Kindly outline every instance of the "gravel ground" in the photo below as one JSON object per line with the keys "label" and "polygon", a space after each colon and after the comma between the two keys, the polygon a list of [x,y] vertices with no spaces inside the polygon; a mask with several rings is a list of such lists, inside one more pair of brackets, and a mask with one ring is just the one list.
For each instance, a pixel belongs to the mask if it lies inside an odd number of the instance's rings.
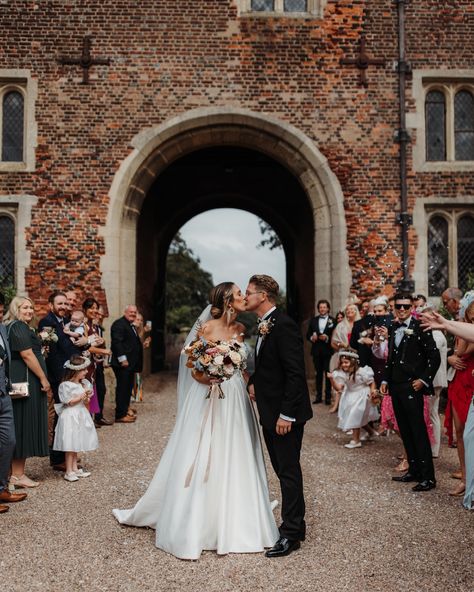
{"label": "gravel ground", "polygon": [[[218,556],[211,552],[204,553],[199,561],[182,561],[155,549],[153,530],[124,527],[116,522],[111,513],[113,507],[131,507],[142,494],[152,476],[174,422],[175,412],[175,379],[174,375],[160,374],[147,379],[145,401],[138,404],[139,418],[135,424],[119,424],[99,429],[100,451],[82,455],[83,463],[94,475],[76,483],[68,483],[50,469],[47,459],[31,459],[28,464],[30,475],[44,481],[38,489],[30,491],[27,501],[11,505],[10,511],[0,517],[3,550],[0,554],[0,576],[4,590],[19,591],[55,590],[122,591],[152,590],[261,591],[414,591],[473,591],[474,565],[472,560],[474,514],[462,509],[459,498],[451,498],[446,494],[455,483],[448,473],[456,468],[456,451],[443,446],[437,465],[438,488],[428,493],[414,494],[410,487],[389,480],[401,446],[396,436],[382,437],[360,449],[348,450],[341,446],[349,439],[335,430],[336,419],[322,405],[316,406],[316,417],[307,426],[302,457],[307,505],[307,537],[300,550],[285,558],[268,560],[262,554]],[[269,467],[271,496],[279,497],[278,483]]]}

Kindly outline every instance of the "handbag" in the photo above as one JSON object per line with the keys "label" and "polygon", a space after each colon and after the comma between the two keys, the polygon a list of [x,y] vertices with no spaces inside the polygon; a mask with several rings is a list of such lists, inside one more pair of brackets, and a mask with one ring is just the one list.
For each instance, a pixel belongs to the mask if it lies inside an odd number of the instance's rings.
{"label": "handbag", "polygon": [[[26,366],[26,382],[18,382],[12,383],[8,393],[12,399],[22,399],[26,398],[30,396],[29,388],[28,373],[28,366]],[[9,330],[13,324],[13,323],[8,327],[7,334],[9,337]]]}

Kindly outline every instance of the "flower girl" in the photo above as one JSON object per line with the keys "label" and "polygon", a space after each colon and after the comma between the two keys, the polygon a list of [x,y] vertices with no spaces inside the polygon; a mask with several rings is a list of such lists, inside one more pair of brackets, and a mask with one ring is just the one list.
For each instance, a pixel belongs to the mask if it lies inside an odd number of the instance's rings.
{"label": "flower girl", "polygon": [[338,354],[339,360],[338,367],[329,376],[334,389],[342,393],[338,414],[339,419],[338,427],[345,432],[352,430],[352,440],[344,446],[349,449],[362,447],[360,433],[361,427],[368,432],[368,436],[362,439],[370,439],[378,433],[368,423],[377,420],[379,416],[376,406],[371,403],[371,398],[375,393],[374,371],[369,366],[359,367],[359,357],[355,351],[341,350]]}
{"label": "flower girl", "polygon": [[77,453],[98,449],[98,440],[95,427],[92,418],[85,405],[89,402],[92,392],[92,384],[85,379],[90,360],[79,355],[75,355],[64,364],[65,372],[58,393],[61,403],[54,406],[59,418],[56,426],[53,450],[65,451],[66,471],[64,479],[70,482],[78,481],[79,477],[87,477],[91,474],[77,467]]}

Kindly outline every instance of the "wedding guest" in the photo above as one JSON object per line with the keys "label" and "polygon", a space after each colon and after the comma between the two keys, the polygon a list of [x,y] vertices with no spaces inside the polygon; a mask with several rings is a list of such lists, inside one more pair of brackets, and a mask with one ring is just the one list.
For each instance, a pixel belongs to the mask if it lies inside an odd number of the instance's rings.
{"label": "wedding guest", "polygon": [[395,294],[395,305],[398,321],[389,328],[389,347],[384,379],[381,385],[381,391],[384,396],[389,389],[400,433],[407,455],[409,470],[402,476],[391,477],[394,481],[409,482],[419,482],[413,487],[414,491],[421,492],[428,491],[436,487],[435,475],[430,442],[424,419],[424,394],[433,393],[432,382],[440,363],[440,355],[431,332],[423,332],[418,321],[412,317],[413,300],[411,295],[406,293]]}
{"label": "wedding guest", "polygon": [[27,493],[13,493],[9,491],[8,483],[9,477],[10,467],[15,447],[15,432],[12,403],[11,397],[9,395],[9,369],[11,362],[11,357],[6,328],[3,323],[5,301],[4,296],[0,293],[0,513],[4,513],[8,512],[9,508],[5,503],[10,503],[22,501],[27,497]]}
{"label": "wedding guest", "polygon": [[336,324],[339,324],[345,317],[344,311],[340,310],[341,311],[338,311],[335,318],[336,322]]}
{"label": "wedding guest", "polygon": [[[58,392],[59,385],[62,379],[64,363],[74,354],[80,354],[89,347],[87,336],[81,337],[73,343],[69,337],[64,332],[65,319],[69,313],[68,308],[68,302],[65,293],[60,291],[53,291],[49,296],[48,300],[50,311],[39,323],[39,330],[50,326],[55,332],[58,338],[57,342],[49,344],[48,349],[48,354],[46,360],[47,371],[55,403],[59,403]],[[54,451],[51,446],[50,457],[50,463],[54,470],[65,471],[65,460],[64,455],[60,452]],[[51,444],[57,419],[57,416],[52,408],[53,413],[49,431],[51,436],[50,440]]]}
{"label": "wedding guest", "polygon": [[84,324],[85,316],[83,312],[79,310],[73,310],[71,314],[70,321],[64,325],[64,333],[69,336],[71,340],[74,344],[82,337],[86,334],[86,329]]}
{"label": "wedding guest", "polygon": [[100,334],[96,321],[99,309],[99,302],[95,299],[91,297],[82,302],[83,311],[86,317],[88,342],[90,343],[89,351],[91,363],[88,368],[86,378],[93,386],[93,394],[89,402],[89,412],[94,415],[96,427],[102,427],[102,425],[110,425],[113,423],[103,419],[103,414],[104,400],[103,395],[105,395],[104,389],[101,388],[100,393],[101,401],[99,397],[99,392],[97,388],[97,370],[103,373],[103,358],[110,355],[111,351],[105,347],[105,339]]}
{"label": "wedding guest", "polygon": [[16,487],[37,487],[40,483],[29,478],[25,473],[26,459],[32,457],[43,457],[49,455],[48,438],[48,396],[52,396],[44,358],[41,352],[41,343],[34,330],[30,327],[34,314],[34,306],[32,301],[26,297],[16,296],[10,304],[9,311],[8,337],[11,353],[10,379],[12,383],[17,382],[29,382],[29,397],[12,400],[16,439],[16,445],[13,457],[10,484]]}
{"label": "wedding guest", "polygon": [[[474,344],[468,342],[458,337],[456,341],[454,354],[461,359],[464,364],[464,369],[457,369],[453,380],[449,383],[448,390],[448,403],[445,413],[445,426],[449,432],[452,428],[453,420],[456,434],[457,448],[461,471],[461,483],[449,494],[455,496],[463,496],[465,492],[466,478],[466,467],[463,435],[474,390]],[[474,324],[474,300],[461,312],[464,322]]]}
{"label": "wedding guest", "polygon": [[112,367],[117,381],[116,388],[116,400],[115,421],[121,423],[133,423],[136,418],[128,415],[128,411],[134,382],[134,376],[136,372],[141,372],[143,363],[143,347],[137,331],[133,324],[136,318],[138,308],[134,305],[128,305],[124,311],[124,315],[113,323],[111,329]]}
{"label": "wedding guest", "polygon": [[[443,332],[435,328],[432,333],[437,347],[440,353],[440,365],[433,381],[434,395],[428,398],[430,413],[430,420],[432,427],[433,436],[432,443],[432,452],[433,458],[438,458],[440,449],[441,437],[441,424],[439,412],[439,404],[441,391],[448,386],[447,377],[447,341]],[[430,312],[434,309],[430,307],[424,307],[419,312]]]}
{"label": "wedding guest", "polygon": [[95,383],[100,410],[99,413],[95,413],[95,426],[98,427],[113,425],[113,422],[105,418],[103,414],[104,410],[106,391],[104,368],[107,363],[108,365],[111,354],[111,350],[105,346],[105,330],[103,326],[103,321],[106,313],[100,304],[95,317],[93,320],[94,330],[104,341],[102,347],[106,353],[102,354],[94,355],[94,359],[96,368]]}
{"label": "wedding guest", "polygon": [[330,303],[326,300],[318,300],[317,305],[318,315],[312,318],[309,323],[306,337],[311,343],[311,351],[315,372],[315,384],[316,390],[313,404],[317,404],[322,402],[323,390],[323,383],[324,381],[325,400],[325,404],[330,405],[331,401],[331,384],[328,377],[330,360],[333,352],[331,346],[331,338],[336,324],[334,318],[330,316]]}
{"label": "wedding guest", "polygon": [[349,350],[340,350],[338,354],[339,362],[338,366],[330,375],[333,386],[341,395],[341,399],[338,414],[338,428],[345,432],[352,431],[352,437],[349,443],[343,445],[349,449],[359,448],[362,446],[360,434],[362,427],[369,433],[364,439],[369,440],[378,434],[369,424],[379,418],[378,408],[370,402],[370,397],[375,394],[375,385],[373,371],[369,366],[360,367],[357,352]]}
{"label": "wedding guest", "polygon": [[[474,510],[474,396],[469,409],[469,412],[463,436],[465,451],[466,473],[466,484],[463,504],[466,509]],[[474,344],[474,325],[445,319],[439,313],[433,312],[428,312],[422,315],[422,326],[425,330],[429,329],[436,330],[434,329],[444,330],[469,342]]]}
{"label": "wedding guest", "polygon": [[394,316],[395,316],[395,302],[394,297],[390,297],[388,300],[389,309],[389,313]]}
{"label": "wedding guest", "polygon": [[458,320],[460,307],[461,307],[461,301],[463,293],[460,289],[456,287],[446,289],[441,296],[443,305],[447,312],[451,315],[454,320]]}
{"label": "wedding guest", "polygon": [[[330,362],[330,371],[334,370],[337,366],[339,362],[337,352],[342,349],[347,350],[349,346],[351,335],[355,321],[360,319],[359,309],[355,303],[351,302],[344,307],[344,318],[336,327],[332,335],[331,346],[335,352],[332,356]],[[339,405],[340,393],[336,390],[333,406],[328,410],[332,413],[336,412]]]}
{"label": "wedding guest", "polygon": [[[151,344],[151,338],[150,334],[151,330],[151,326],[150,322],[144,323],[144,319],[142,314],[138,311],[134,325],[142,342],[144,350],[145,349],[149,348]],[[135,402],[139,402],[143,401],[143,387],[142,372],[135,372],[134,386],[132,392],[132,400]],[[136,410],[130,406],[128,414],[136,415]]]}
{"label": "wedding guest", "polygon": [[361,302],[359,307],[360,315],[362,318],[371,313],[371,301],[369,300],[365,300]]}
{"label": "wedding guest", "polygon": [[69,320],[73,311],[78,309],[78,297],[75,291],[73,290],[69,290],[64,293],[66,298],[67,313],[65,316],[67,320]]}
{"label": "wedding guest", "polygon": [[419,294],[414,297],[414,309],[417,314],[421,312],[426,306],[427,304],[427,300],[425,296],[421,294]]}

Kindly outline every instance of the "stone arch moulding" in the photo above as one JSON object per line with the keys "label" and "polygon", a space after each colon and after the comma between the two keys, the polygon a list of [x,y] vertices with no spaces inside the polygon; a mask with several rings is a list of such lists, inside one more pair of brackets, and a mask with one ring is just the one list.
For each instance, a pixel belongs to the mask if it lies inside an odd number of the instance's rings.
{"label": "stone arch moulding", "polygon": [[315,232],[315,298],[329,298],[336,309],[341,307],[349,293],[351,278],[346,241],[347,235],[342,188],[327,161],[311,139],[292,125],[268,115],[237,108],[201,108],[192,110],[136,135],[131,142],[133,150],[121,164],[115,175],[109,194],[110,201],[106,225],[100,230],[105,242],[105,253],[101,259],[102,283],[106,293],[110,318],[118,318],[126,304],[135,300],[136,271],[136,227],[142,204],[154,180],[171,162],[188,153],[206,147],[231,145],[257,149],[278,161],[297,177],[307,195],[313,212]]}

